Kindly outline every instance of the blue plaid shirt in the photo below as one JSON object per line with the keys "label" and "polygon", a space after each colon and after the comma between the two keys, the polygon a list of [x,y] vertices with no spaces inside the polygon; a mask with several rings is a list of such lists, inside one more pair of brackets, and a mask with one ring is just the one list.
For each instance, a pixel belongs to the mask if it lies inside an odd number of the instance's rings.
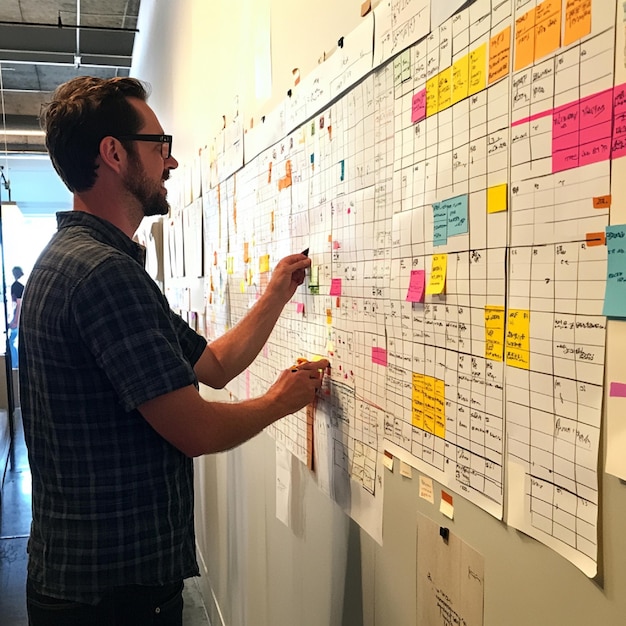
{"label": "blue plaid shirt", "polygon": [[33,518],[29,543],[29,577],[39,593],[80,602],[97,603],[109,587],[133,584],[160,585],[198,574],[193,523],[193,461],[161,437],[137,411],[139,405],[158,396],[198,382],[192,369],[207,343],[170,309],[166,299],[143,268],[144,250],[109,222],[79,211],[57,214],[58,230],[36,263],[25,289],[20,324],[20,389],[23,420],[33,482]]}

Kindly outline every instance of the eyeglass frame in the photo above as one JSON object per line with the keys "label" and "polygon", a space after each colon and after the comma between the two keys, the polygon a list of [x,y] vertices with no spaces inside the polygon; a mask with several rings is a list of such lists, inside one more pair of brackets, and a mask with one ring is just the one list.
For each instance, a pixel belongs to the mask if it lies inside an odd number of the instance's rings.
{"label": "eyeglass frame", "polygon": [[[121,141],[125,140],[138,141],[146,141],[150,142],[161,143],[161,155],[163,159],[167,159],[171,157],[172,149],[172,135],[164,134],[131,134],[127,135],[123,135],[116,138]],[[167,150],[167,154],[164,153],[164,146],[168,146]]]}

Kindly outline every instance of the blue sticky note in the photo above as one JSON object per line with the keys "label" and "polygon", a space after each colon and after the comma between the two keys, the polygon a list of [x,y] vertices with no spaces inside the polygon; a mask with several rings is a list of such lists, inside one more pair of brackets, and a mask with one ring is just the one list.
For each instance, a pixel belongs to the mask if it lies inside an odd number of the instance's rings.
{"label": "blue sticky note", "polygon": [[626,317],[626,225],[606,226],[606,242],[608,255],[607,274],[603,315],[610,317]]}
{"label": "blue sticky note", "polygon": [[446,200],[448,219],[447,232],[448,236],[466,234],[469,232],[468,207],[468,195],[464,194]]}
{"label": "blue sticky note", "polygon": [[448,223],[447,210],[441,202],[433,203],[433,246],[445,245],[447,243],[448,231]]}

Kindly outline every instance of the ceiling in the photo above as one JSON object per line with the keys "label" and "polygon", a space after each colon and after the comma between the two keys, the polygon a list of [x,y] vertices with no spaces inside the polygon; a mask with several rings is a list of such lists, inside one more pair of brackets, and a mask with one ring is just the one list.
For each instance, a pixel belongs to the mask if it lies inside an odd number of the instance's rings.
{"label": "ceiling", "polygon": [[102,77],[127,76],[130,70],[138,14],[141,0],[0,0],[0,154],[46,152],[38,118],[41,106],[59,84],[79,75],[92,75]]}

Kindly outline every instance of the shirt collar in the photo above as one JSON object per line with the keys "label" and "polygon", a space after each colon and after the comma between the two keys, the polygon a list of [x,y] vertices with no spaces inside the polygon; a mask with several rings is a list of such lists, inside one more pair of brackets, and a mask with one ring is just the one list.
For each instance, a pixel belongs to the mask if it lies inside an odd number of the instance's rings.
{"label": "shirt collar", "polygon": [[145,260],[145,248],[127,237],[121,230],[108,221],[83,211],[72,211],[59,212],[56,214],[58,231],[66,228],[77,227],[82,227],[87,229],[99,240],[127,254],[144,266]]}

